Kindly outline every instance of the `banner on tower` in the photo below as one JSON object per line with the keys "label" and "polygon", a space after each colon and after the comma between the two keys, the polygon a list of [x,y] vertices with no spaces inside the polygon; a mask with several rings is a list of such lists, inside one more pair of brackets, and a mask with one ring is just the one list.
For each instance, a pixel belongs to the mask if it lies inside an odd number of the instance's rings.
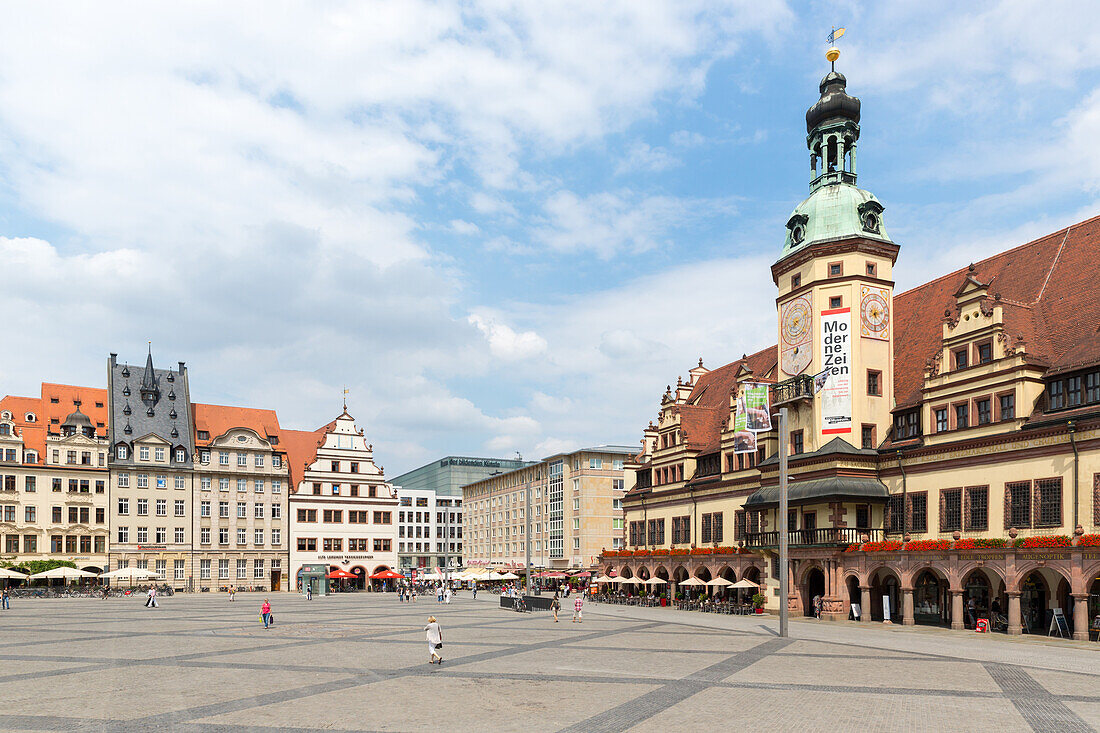
{"label": "banner on tower", "polygon": [[772,429],[769,400],[769,385],[759,383],[743,383],[741,387],[741,398],[744,402],[746,417],[746,429],[755,432],[766,432]]}
{"label": "banner on tower", "polygon": [[851,308],[836,308],[821,311],[821,343],[823,366],[826,376],[825,384],[821,392],[821,433],[826,434],[837,434],[850,433],[852,428],[851,369]]}

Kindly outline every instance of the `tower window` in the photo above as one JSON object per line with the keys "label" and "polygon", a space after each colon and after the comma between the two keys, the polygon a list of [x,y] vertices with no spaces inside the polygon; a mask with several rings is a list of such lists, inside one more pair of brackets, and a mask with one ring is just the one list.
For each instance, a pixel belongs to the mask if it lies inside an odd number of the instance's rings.
{"label": "tower window", "polygon": [[794,289],[800,287],[801,283],[801,279],[800,274],[796,274],[791,276],[791,288]]}
{"label": "tower window", "polygon": [[881,372],[876,370],[867,370],[867,394],[874,396],[881,396]]}
{"label": "tower window", "polygon": [[829,263],[828,268],[828,273],[830,277],[840,277],[843,273],[843,268],[842,263]]}
{"label": "tower window", "polygon": [[873,277],[877,277],[877,265],[872,262],[866,262],[866,275]]}
{"label": "tower window", "polygon": [[829,308],[838,308],[842,307],[842,296],[832,296],[829,300]]}

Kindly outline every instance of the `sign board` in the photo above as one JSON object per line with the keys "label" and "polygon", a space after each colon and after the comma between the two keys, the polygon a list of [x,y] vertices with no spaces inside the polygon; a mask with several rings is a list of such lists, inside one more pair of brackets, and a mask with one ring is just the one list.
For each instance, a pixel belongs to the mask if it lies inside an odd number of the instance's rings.
{"label": "sign board", "polygon": [[748,429],[748,420],[743,397],[744,393],[743,387],[737,400],[734,418],[734,452],[738,454],[755,453],[757,449],[757,434]]}
{"label": "sign board", "polygon": [[744,401],[744,407],[746,415],[746,426],[748,430],[755,432],[766,432],[772,430],[769,400],[769,389],[768,384],[746,383],[741,386],[741,397]]}
{"label": "sign board", "polygon": [[990,633],[989,623],[988,619],[979,618],[976,622],[975,632],[980,633]]}
{"label": "sign board", "polygon": [[858,603],[851,603],[851,614],[855,620],[861,620],[861,605]]}
{"label": "sign board", "polygon": [[824,309],[821,313],[821,342],[823,370],[827,373],[826,383],[821,394],[821,433],[826,434],[849,434],[852,429],[851,368],[851,308]]}
{"label": "sign board", "polygon": [[1054,608],[1052,611],[1052,616],[1050,628],[1048,630],[1048,637],[1056,633],[1063,638],[1069,638],[1070,634],[1067,620],[1061,608]]}
{"label": "sign board", "polygon": [[889,595],[883,595],[882,600],[884,623],[891,623],[891,618],[890,599]]}

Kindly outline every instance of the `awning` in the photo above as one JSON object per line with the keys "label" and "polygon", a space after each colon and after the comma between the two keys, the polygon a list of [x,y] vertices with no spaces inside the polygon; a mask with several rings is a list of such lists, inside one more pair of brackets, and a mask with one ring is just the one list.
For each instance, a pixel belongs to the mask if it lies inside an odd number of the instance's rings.
{"label": "awning", "polygon": [[[887,502],[889,495],[887,487],[877,478],[866,476],[836,476],[805,481],[795,481],[788,484],[788,501],[791,505],[822,502],[828,499],[855,499],[867,502]],[[748,497],[744,505],[745,509],[758,509],[779,505],[779,486],[768,486],[760,489]]]}
{"label": "awning", "polygon": [[355,579],[357,576],[341,569],[337,569],[327,574],[325,577],[329,579]]}
{"label": "awning", "polygon": [[368,576],[372,579],[399,579],[404,577],[403,575],[392,570],[387,569]]}

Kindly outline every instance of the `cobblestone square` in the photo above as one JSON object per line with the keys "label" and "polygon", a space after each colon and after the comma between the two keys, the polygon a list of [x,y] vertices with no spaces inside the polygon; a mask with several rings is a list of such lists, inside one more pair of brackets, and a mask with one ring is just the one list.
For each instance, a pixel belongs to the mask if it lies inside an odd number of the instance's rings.
{"label": "cobblestone square", "polygon": [[[262,597],[242,594],[232,604],[223,593],[164,597],[160,609],[146,609],[138,599],[17,600],[0,618],[4,730],[168,730],[203,731],[366,730],[638,731],[753,726],[779,730],[856,730],[897,731],[967,729],[1088,731],[1100,725],[1100,672],[1096,644],[918,629],[793,620],[790,639],[779,639],[773,617],[742,617],[586,604],[584,623],[554,622],[548,613],[518,614],[498,608],[496,596],[460,597],[447,606],[423,598],[415,604],[399,604],[393,595],[351,594],[305,600],[297,596],[271,595],[276,625],[265,631],[257,616]],[[430,613],[442,623],[446,662],[428,666],[423,627]]]}

